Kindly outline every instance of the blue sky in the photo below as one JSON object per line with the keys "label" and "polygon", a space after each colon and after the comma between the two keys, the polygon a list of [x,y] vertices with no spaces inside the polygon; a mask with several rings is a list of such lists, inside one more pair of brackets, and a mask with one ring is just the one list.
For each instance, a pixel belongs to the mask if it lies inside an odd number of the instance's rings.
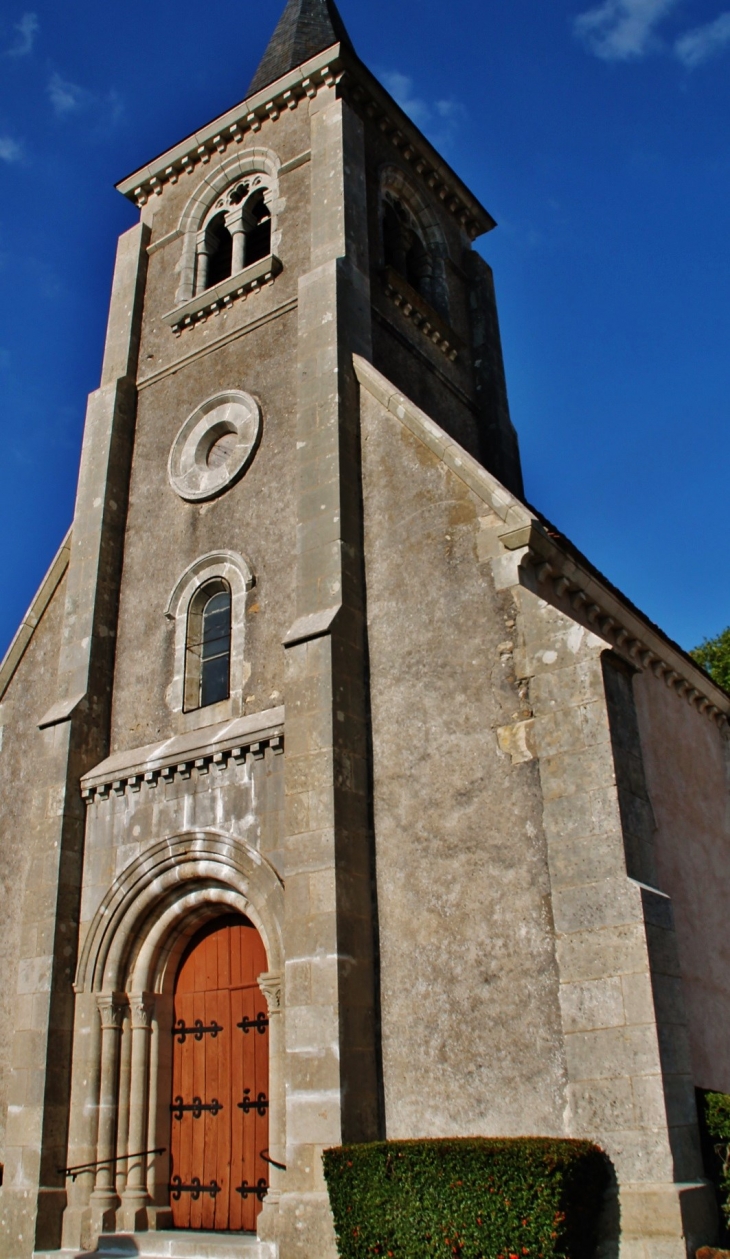
{"label": "blue sky", "polygon": [[[727,529],[730,294],[730,8],[721,0],[449,0],[341,0],[341,10],[358,50],[495,216],[500,226],[478,246],[495,268],[512,412],[520,434],[528,496],[635,602],[686,648],[730,624]],[[4,0],[0,14],[0,424],[4,469],[0,514],[0,652],[4,651],[71,519],[86,394],[97,386],[116,236],[136,219],[136,211],[114,191],[114,182],[241,98],[284,3],[219,0],[202,8],[191,0],[46,0],[42,3]]]}

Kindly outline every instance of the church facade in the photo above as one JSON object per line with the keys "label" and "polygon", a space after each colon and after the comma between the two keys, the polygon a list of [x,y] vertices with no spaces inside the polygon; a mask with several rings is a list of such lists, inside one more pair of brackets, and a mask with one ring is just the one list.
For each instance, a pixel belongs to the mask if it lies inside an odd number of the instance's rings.
{"label": "church facade", "polygon": [[472,245],[495,221],[358,59],[332,0],[290,0],[244,101],[120,183],[141,217],[119,242],[100,387],[89,399],[74,522],[0,669],[0,1162],[0,1257],[86,1253],[334,1259],[336,1250],[319,1155],[342,1141],[461,1135],[568,1135],[596,1140],[610,1156],[616,1179],[605,1211],[603,1253],[629,1259],[679,1259],[716,1236],[716,1204],[702,1161],[695,1090],[730,1091],[730,962],[725,921],[730,889],[729,698],[526,501],[505,386],[492,273]]}

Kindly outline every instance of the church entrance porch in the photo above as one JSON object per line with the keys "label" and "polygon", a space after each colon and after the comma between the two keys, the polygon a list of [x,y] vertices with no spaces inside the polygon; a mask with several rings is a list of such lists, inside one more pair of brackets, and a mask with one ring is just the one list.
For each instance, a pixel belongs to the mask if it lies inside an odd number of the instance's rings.
{"label": "church entrance porch", "polygon": [[[148,848],[119,874],[88,925],[77,970],[69,1168],[63,1242],[69,1254],[117,1247],[116,1253],[177,1256],[185,1239],[221,1238],[218,1250],[206,1239],[206,1255],[224,1254],[229,1235],[248,1245],[264,1227],[269,1238],[276,1218],[285,1159],[281,1021],[282,887],[276,872],[241,839],[200,830],[171,837]],[[257,1254],[270,1254],[262,1239]]]}
{"label": "church entrance porch", "polygon": [[193,938],[181,962],[175,988],[173,1022],[170,1191],[173,1223],[176,1229],[253,1231],[268,1187],[269,1025],[268,1007],[256,979],[266,970],[266,955],[260,936],[251,922],[244,917],[232,916],[214,920]]}

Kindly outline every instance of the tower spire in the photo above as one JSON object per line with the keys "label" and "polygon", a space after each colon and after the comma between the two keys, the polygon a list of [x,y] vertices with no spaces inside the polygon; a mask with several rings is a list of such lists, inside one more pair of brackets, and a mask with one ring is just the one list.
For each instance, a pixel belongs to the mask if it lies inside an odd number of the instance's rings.
{"label": "tower spire", "polygon": [[333,0],[288,0],[286,6],[247,92],[251,96],[330,46],[341,43],[352,49],[352,43],[339,13]]}

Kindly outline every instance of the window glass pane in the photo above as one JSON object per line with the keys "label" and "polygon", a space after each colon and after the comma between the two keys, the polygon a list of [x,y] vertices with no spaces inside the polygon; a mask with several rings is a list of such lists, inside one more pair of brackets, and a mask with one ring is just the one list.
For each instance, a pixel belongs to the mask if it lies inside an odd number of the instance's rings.
{"label": "window glass pane", "polygon": [[201,708],[229,698],[229,654],[203,661],[201,668]]}
{"label": "window glass pane", "polygon": [[231,592],[226,590],[213,595],[207,602],[204,608],[202,618],[201,668],[200,681],[200,705],[204,706],[215,703],[229,697],[231,611]]}

